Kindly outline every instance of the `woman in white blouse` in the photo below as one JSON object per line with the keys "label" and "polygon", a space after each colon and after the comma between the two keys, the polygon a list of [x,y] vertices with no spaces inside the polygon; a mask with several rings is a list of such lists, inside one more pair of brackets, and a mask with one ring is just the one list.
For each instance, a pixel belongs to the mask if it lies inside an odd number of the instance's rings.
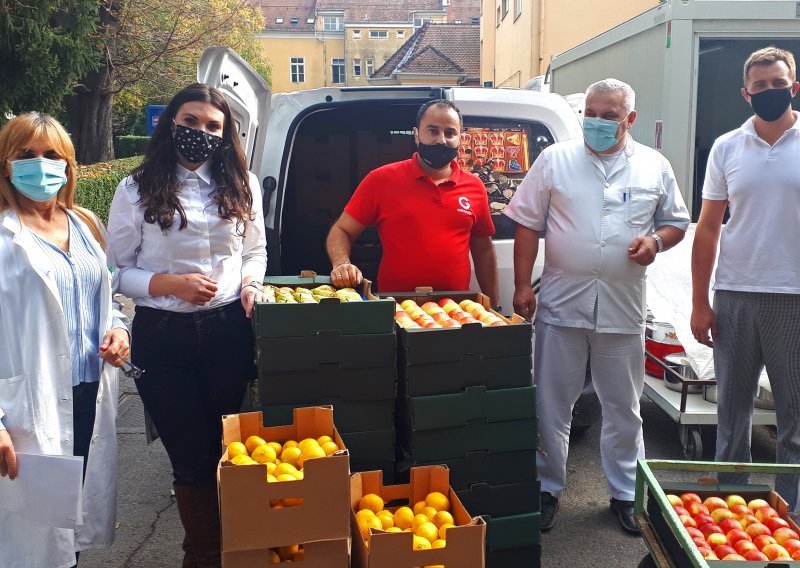
{"label": "woman in white blouse", "polygon": [[256,178],[248,171],[230,109],[220,90],[196,83],[181,90],[164,109],[141,165],[118,186],[111,208],[109,223],[109,258],[119,270],[120,291],[137,304],[132,330],[132,361],[146,371],[136,382],[140,396],[161,437],[172,464],[176,499],[184,530],[184,566],[220,566],[218,506],[215,477],[220,452],[222,415],[239,412],[249,379],[255,378],[253,331],[248,319],[256,301],[262,300],[261,283],[266,270],[266,245],[261,196]]}

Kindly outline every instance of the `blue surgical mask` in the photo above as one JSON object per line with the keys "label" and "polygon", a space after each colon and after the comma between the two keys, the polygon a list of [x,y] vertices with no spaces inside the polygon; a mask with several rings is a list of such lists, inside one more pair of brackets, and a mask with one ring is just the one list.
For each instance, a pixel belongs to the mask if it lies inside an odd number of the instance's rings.
{"label": "blue surgical mask", "polygon": [[11,183],[18,191],[33,201],[44,202],[52,199],[67,182],[66,169],[67,163],[63,160],[54,160],[46,158],[32,158],[10,161],[12,172]]}
{"label": "blue surgical mask", "polygon": [[618,142],[616,135],[618,129],[621,122],[617,122],[595,117],[586,117],[583,121],[583,130],[585,143],[593,150],[597,152],[601,152],[607,150],[613,146]]}

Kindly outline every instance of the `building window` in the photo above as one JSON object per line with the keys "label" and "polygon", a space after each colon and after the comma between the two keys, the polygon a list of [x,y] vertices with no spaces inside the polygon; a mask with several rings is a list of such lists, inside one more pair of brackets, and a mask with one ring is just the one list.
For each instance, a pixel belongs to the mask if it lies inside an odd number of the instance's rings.
{"label": "building window", "polygon": [[396,37],[400,39],[405,38],[405,30],[398,30],[396,33]]}
{"label": "building window", "polygon": [[323,19],[323,31],[343,31],[344,27],[343,22],[343,17],[339,16],[324,16]]}
{"label": "building window", "polygon": [[458,19],[455,19],[454,22],[454,24],[462,24],[462,20]]}
{"label": "building window", "polygon": [[314,24],[315,20],[316,19],[312,17],[307,19],[307,24]]}
{"label": "building window", "polygon": [[284,18],[278,17],[280,18],[276,18],[276,24],[280,25],[284,23]]}
{"label": "building window", "polygon": [[514,15],[515,19],[519,17],[521,15],[522,11],[522,0],[514,0]]}
{"label": "building window", "polygon": [[361,39],[361,30],[353,30],[352,35],[353,39]]}
{"label": "building window", "polygon": [[374,60],[371,58],[366,58],[365,61],[365,72],[367,77],[369,77],[373,75],[374,71]]}
{"label": "building window", "polygon": [[353,59],[353,75],[356,77],[360,77],[362,68],[361,62],[361,58],[357,58]]}
{"label": "building window", "polygon": [[292,57],[290,60],[291,71],[290,76],[292,83],[303,83],[305,80],[305,65],[303,57]]}
{"label": "building window", "polygon": [[388,31],[386,30],[370,30],[370,39],[384,39],[388,38]]}
{"label": "building window", "polygon": [[333,84],[340,84],[345,82],[345,60],[342,58],[333,58],[331,65],[331,76]]}
{"label": "building window", "polygon": [[470,21],[471,24],[474,25],[479,25],[480,23],[480,17],[472,17]]}
{"label": "building window", "polygon": [[502,18],[503,18],[508,14],[509,8],[509,0],[502,0],[501,5],[502,3]]}
{"label": "building window", "polygon": [[293,25],[297,25],[299,22],[299,18],[295,17],[294,17],[290,19],[290,24]]}

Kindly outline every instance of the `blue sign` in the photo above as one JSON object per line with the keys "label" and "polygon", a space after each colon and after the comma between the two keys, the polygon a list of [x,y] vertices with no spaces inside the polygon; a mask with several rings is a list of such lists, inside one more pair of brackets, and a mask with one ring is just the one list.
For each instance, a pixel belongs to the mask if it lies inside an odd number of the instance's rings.
{"label": "blue sign", "polygon": [[166,107],[166,105],[146,105],[146,119],[147,135],[150,136],[152,135],[154,130],[158,123],[161,114]]}

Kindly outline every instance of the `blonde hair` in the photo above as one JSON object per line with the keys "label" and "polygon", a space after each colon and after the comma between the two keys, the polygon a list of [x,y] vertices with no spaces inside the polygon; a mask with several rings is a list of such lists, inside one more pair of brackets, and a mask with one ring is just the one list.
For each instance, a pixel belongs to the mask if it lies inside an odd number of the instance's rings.
{"label": "blonde hair", "polygon": [[31,112],[12,118],[0,131],[0,180],[0,212],[11,210],[19,214],[18,191],[7,176],[8,162],[12,160],[18,152],[27,148],[34,140],[45,138],[59,157],[67,163],[66,170],[67,181],[59,190],[57,194],[58,203],[63,207],[74,212],[89,228],[95,238],[101,245],[105,246],[105,239],[97,218],[92,212],[78,206],[74,203],[77,181],[77,166],[74,146],[69,135],[61,124],[54,117],[36,112]]}
{"label": "blonde hair", "polygon": [[787,65],[790,75],[790,79],[794,82],[796,79],[796,66],[794,57],[791,52],[772,46],[770,46],[756,51],[749,56],[744,65],[743,80],[745,87],[747,86],[748,74],[750,69],[755,65],[768,65],[782,61]]}

